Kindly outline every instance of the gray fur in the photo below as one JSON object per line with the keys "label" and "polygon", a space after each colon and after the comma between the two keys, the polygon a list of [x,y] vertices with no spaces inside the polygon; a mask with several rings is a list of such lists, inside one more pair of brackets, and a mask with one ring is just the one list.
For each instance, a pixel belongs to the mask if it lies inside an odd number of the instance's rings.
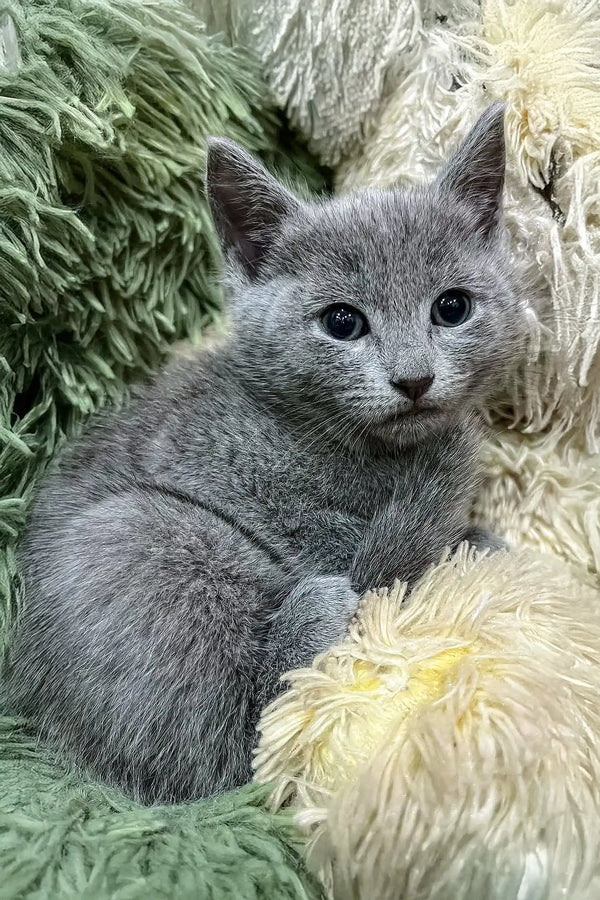
{"label": "gray fur", "polygon": [[[11,652],[7,691],[12,708],[30,717],[47,737],[93,771],[146,801],[195,798],[236,786],[250,777],[255,728],[261,707],[277,693],[279,677],[342,638],[362,590],[401,578],[412,582],[468,533],[480,428],[476,409],[518,353],[522,328],[520,305],[512,291],[498,214],[504,168],[503,111],[496,106],[487,112],[437,183],[411,193],[375,191],[309,204],[298,201],[233,143],[213,140],[209,150],[208,193],[228,264],[232,334],[226,345],[190,365],[172,367],[151,385],[138,389],[126,410],[99,417],[87,433],[62,459],[41,489],[22,550],[28,601]],[[321,327],[320,312],[335,300],[350,303],[366,313],[372,332],[355,342],[336,341]],[[436,296],[451,286],[470,290],[476,303],[473,318],[458,328],[433,327],[429,311]],[[419,401],[429,411],[406,417],[412,402],[392,382],[434,377],[430,390]],[[472,180],[481,165],[490,178]]]}

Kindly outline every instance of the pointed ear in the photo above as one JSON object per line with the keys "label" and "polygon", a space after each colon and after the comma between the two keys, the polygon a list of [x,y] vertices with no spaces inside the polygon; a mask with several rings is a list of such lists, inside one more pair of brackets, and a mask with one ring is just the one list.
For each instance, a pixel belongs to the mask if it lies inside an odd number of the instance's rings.
{"label": "pointed ear", "polygon": [[438,189],[470,206],[475,216],[475,227],[484,234],[489,234],[498,223],[501,214],[505,167],[504,115],[505,107],[503,103],[493,103],[480,117],[435,183]]}
{"label": "pointed ear", "polygon": [[232,255],[251,279],[257,276],[272,241],[281,227],[284,219],[300,207],[299,201],[288,191],[253,157],[229,139],[210,138],[208,142],[206,184],[211,214],[225,254]]}

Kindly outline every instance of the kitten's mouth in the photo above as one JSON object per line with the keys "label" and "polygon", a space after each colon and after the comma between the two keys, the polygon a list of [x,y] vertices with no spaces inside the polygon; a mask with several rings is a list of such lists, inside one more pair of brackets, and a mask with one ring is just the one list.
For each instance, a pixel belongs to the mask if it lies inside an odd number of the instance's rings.
{"label": "kitten's mouth", "polygon": [[399,422],[403,420],[430,417],[434,415],[438,412],[438,408],[429,406],[414,406],[409,409],[404,411],[396,411],[385,417],[381,420],[379,424],[391,424]]}
{"label": "kitten's mouth", "polygon": [[440,407],[428,407],[417,406],[405,411],[397,411],[384,417],[377,422],[375,429],[383,439],[387,441],[391,440],[395,442],[399,440],[408,439],[412,440],[423,437],[431,431],[437,431],[443,420],[440,416]]}
{"label": "kitten's mouth", "polygon": [[432,407],[414,407],[409,410],[399,414],[401,418],[420,416],[424,416],[433,414],[438,411]]}

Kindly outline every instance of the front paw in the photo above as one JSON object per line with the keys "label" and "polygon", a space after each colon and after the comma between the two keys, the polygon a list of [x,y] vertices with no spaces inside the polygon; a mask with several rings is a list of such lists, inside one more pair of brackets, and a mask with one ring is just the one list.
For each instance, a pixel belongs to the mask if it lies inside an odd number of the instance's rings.
{"label": "front paw", "polygon": [[510,545],[501,538],[484,528],[476,527],[472,527],[464,536],[463,540],[467,541],[479,551],[488,550],[492,553],[510,550]]}
{"label": "front paw", "polygon": [[315,655],[324,651],[343,640],[347,634],[350,621],[358,611],[359,599],[358,594],[353,590],[348,576],[322,576],[310,576],[301,581],[286,598],[280,611],[280,622],[290,635],[295,634],[297,657],[302,659],[302,664],[308,664]]}
{"label": "front paw", "polygon": [[306,587],[313,598],[319,598],[318,610],[313,608],[314,620],[314,626],[315,645],[320,645],[316,652],[321,652],[344,639],[347,634],[349,624],[357,612],[359,604],[359,596],[353,589],[348,576],[314,576],[306,581]]}

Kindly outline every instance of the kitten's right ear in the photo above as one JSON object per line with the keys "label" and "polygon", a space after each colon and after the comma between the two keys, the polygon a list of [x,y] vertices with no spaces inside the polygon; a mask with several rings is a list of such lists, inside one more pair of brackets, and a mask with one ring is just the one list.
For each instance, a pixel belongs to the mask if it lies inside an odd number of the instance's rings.
{"label": "kitten's right ear", "polygon": [[258,275],[271,243],[283,224],[284,219],[300,208],[300,202],[288,191],[253,157],[231,140],[211,137],[208,142],[206,182],[208,199],[214,223],[226,255],[232,255],[248,277],[253,278]]}

